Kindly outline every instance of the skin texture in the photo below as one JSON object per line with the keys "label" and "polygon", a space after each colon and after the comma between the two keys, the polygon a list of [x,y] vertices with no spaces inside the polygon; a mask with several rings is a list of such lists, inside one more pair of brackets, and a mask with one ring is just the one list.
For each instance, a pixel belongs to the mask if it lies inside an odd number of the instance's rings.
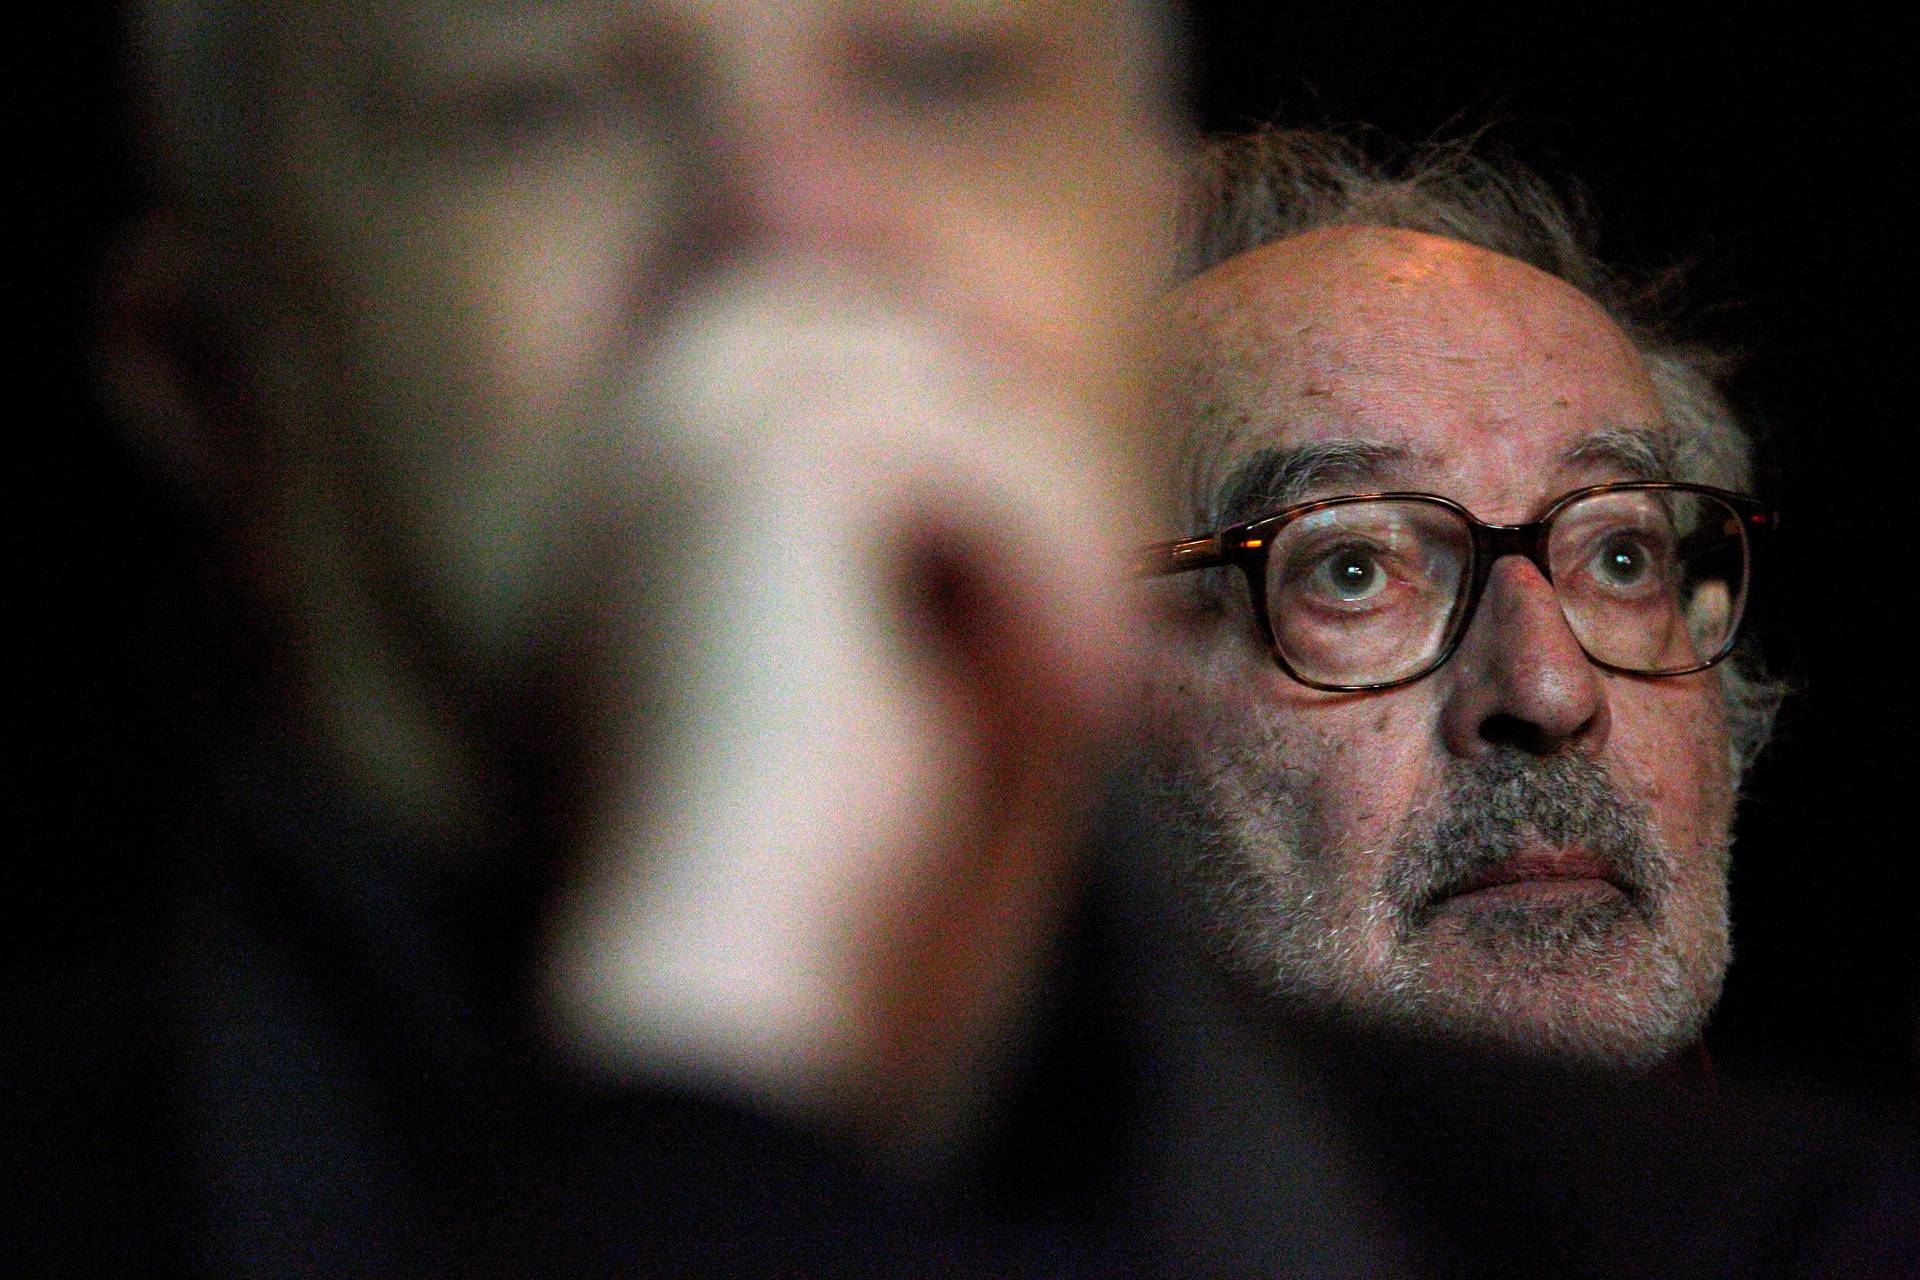
{"label": "skin texture", "polygon": [[[1458,653],[1438,671],[1396,690],[1343,694],[1312,691],[1277,670],[1254,628],[1240,584],[1174,610],[1151,698],[1165,799],[1188,847],[1184,868],[1200,928],[1232,973],[1260,997],[1457,1037],[1616,1063],[1648,1065],[1691,1042],[1717,998],[1729,952],[1725,883],[1732,800],[1724,703],[1712,673],[1654,680],[1605,672],[1587,660],[1562,619],[1552,588],[1525,559],[1500,560]],[[1345,228],[1307,233],[1228,260],[1171,295],[1165,317],[1182,354],[1168,406],[1178,467],[1199,506],[1258,450],[1357,441],[1392,452],[1365,466],[1311,476],[1301,499],[1375,490],[1421,490],[1456,499],[1485,521],[1521,523],[1576,486],[1647,476],[1608,439],[1634,432],[1660,452],[1661,415],[1639,355],[1591,298],[1527,265],[1450,240],[1399,230]],[[1526,873],[1505,889],[1449,895],[1476,876],[1517,865]],[[1590,873],[1558,880],[1582,858]]]}
{"label": "skin texture", "polygon": [[1098,529],[1140,500],[1124,424],[1136,409],[1140,312],[1159,267],[1165,124],[1137,31],[1102,4],[651,1],[487,4],[310,2],[274,7],[249,47],[261,92],[231,188],[177,192],[136,245],[118,300],[121,396],[224,534],[250,609],[270,619],[278,712],[374,806],[428,829],[454,883],[497,876],[551,886],[543,963],[556,1036],[602,1069],[715,1076],[781,1104],[886,1111],[894,1095],[936,1091],[996,1017],[993,996],[1045,918],[1095,739],[1112,713],[1127,641],[1109,606]]}

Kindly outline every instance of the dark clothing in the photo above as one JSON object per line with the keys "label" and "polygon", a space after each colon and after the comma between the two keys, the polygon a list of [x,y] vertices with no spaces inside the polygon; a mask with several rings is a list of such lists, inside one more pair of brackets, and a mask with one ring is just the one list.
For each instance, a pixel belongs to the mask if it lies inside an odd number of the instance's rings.
{"label": "dark clothing", "polygon": [[0,1081],[8,1228],[0,1233],[0,1271],[72,1274],[309,1275],[887,1275],[1051,1271],[1050,1242],[970,1225],[952,1195],[866,1167],[841,1143],[726,1100],[667,1090],[609,1090],[573,1077],[536,1035],[513,963],[474,943],[466,905],[437,900],[397,835],[309,784],[312,776],[248,758],[203,809],[176,900],[157,908],[155,928],[86,965],[20,982],[8,1003],[7,1065]]}
{"label": "dark clothing", "polygon": [[663,1091],[598,1089],[570,1076],[535,1031],[508,940],[519,933],[425,879],[408,837],[358,811],[279,752],[243,756],[201,808],[173,901],[156,905],[152,929],[79,967],[19,980],[5,1005],[7,1058],[0,1072],[0,1271],[25,1274],[356,1275],[1648,1275],[1697,1276],[1920,1275],[1920,1180],[1910,1131],[1881,1114],[1776,1099],[1764,1104],[1354,1038],[1326,1028],[1278,1028],[1239,1005],[1194,958],[1172,926],[1154,832],[1122,806],[1034,1040],[994,1139],[938,1181],[875,1170],[835,1140],[722,1099]]}
{"label": "dark clothing", "polygon": [[1113,1198],[1156,1274],[1682,1277],[1920,1276],[1920,1129],[1911,1106],[1852,1096],[1808,1082],[1715,1081],[1690,1070],[1645,1079],[1372,1036],[1298,1016],[1285,1025],[1240,1001],[1178,929],[1168,855],[1173,836],[1134,812],[1105,839],[1081,963],[1095,976],[1075,984],[1098,1029],[1073,1031],[1075,1016],[1055,1017],[1067,1043],[1051,1051],[1052,1102],[1027,1105],[1026,1112],[1071,1116],[1078,1078],[1069,1065],[1083,1056],[1108,1062],[1125,1086],[1091,1122],[1103,1131],[1059,1141],[1059,1149],[1083,1151],[1103,1140],[1128,1191]]}

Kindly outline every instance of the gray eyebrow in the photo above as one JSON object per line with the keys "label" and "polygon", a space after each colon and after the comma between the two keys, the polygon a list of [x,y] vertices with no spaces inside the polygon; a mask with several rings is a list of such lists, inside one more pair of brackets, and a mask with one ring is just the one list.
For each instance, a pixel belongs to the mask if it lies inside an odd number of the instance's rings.
{"label": "gray eyebrow", "polygon": [[[1213,532],[1303,500],[1314,488],[1340,481],[1364,489],[1387,467],[1407,461],[1413,456],[1402,446],[1358,438],[1339,438],[1258,450],[1232,468],[1205,501],[1198,526]],[[1653,428],[1603,428],[1582,438],[1561,455],[1567,465],[1596,464],[1615,466],[1634,479],[1671,479],[1677,472],[1677,450],[1669,434]]]}
{"label": "gray eyebrow", "polygon": [[1633,478],[1646,480],[1673,479],[1677,473],[1678,458],[1674,441],[1666,432],[1646,428],[1606,428],[1587,435],[1562,454],[1563,462],[1570,465],[1601,463],[1620,468]]}
{"label": "gray eyebrow", "polygon": [[1387,466],[1408,459],[1408,451],[1400,446],[1359,439],[1333,439],[1287,447],[1260,449],[1230,470],[1215,489],[1201,515],[1204,529],[1217,530],[1301,500],[1311,489],[1337,480],[1363,485]]}

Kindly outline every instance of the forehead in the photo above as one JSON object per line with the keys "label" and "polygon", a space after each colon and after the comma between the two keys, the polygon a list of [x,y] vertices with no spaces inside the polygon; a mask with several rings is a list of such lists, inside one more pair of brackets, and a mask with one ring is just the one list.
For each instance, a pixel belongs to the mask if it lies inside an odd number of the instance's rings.
{"label": "forehead", "polygon": [[1173,423],[1193,484],[1208,490],[1255,454],[1322,445],[1341,446],[1358,474],[1328,476],[1331,487],[1416,488],[1453,496],[1487,519],[1522,520],[1565,489],[1643,469],[1618,442],[1663,438],[1660,408],[1645,365],[1629,339],[1593,300],[1565,282],[1513,259],[1443,237],[1359,226],[1305,233],[1238,256],[1195,278],[1168,299],[1168,318],[1181,357]]}

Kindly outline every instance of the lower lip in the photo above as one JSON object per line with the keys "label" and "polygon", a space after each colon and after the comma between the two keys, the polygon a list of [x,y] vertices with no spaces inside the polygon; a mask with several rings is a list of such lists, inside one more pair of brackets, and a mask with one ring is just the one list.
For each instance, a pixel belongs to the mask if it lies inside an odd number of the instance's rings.
{"label": "lower lip", "polygon": [[1577,900],[1596,900],[1623,896],[1619,887],[1607,880],[1596,878],[1539,878],[1517,880],[1457,894],[1444,899],[1441,905],[1466,907],[1534,904],[1545,905],[1565,903]]}

